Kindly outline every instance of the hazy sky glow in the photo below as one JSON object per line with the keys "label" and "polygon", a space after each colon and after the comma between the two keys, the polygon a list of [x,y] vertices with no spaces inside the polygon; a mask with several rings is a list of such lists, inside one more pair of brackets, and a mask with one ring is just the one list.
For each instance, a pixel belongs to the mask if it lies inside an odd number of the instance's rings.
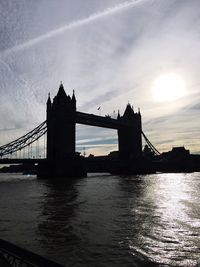
{"label": "hazy sky glow", "polygon": [[[101,115],[110,114],[115,117],[118,108],[122,114],[128,101],[136,108],[140,107],[143,120],[143,130],[155,146],[162,152],[170,149],[174,146],[184,145],[194,153],[200,153],[200,120],[200,77],[199,73],[200,65],[200,52],[199,48],[200,38],[199,30],[200,16],[200,0],[194,0],[72,0],[55,0],[28,1],[2,0],[0,4],[0,75],[1,79],[0,88],[1,92],[0,105],[0,141],[2,145],[24,134],[46,119],[46,101],[49,91],[53,97],[57,92],[60,81],[63,81],[66,92],[70,95],[75,88],[77,100],[77,107],[79,111],[99,114],[97,108],[101,105]],[[80,151],[84,146],[87,153],[104,154],[116,148],[117,140],[117,131],[82,126],[78,126],[77,137],[77,147]],[[168,74],[180,77],[185,87],[184,95],[165,101],[156,101],[153,89],[156,80]]]}

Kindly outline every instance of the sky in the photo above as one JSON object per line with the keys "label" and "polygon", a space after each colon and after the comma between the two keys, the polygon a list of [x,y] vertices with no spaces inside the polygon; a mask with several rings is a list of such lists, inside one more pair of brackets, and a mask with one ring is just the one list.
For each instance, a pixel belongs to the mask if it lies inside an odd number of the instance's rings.
{"label": "sky", "polygon": [[[7,143],[23,135],[34,128],[46,119],[46,103],[49,91],[53,98],[57,92],[61,80],[67,93],[71,95],[74,88],[76,94],[78,111],[96,114],[116,116],[118,109],[122,115],[128,102],[134,106],[135,111],[140,108],[142,116],[142,124],[143,130],[149,139],[160,152],[171,150],[173,146],[185,146],[192,153],[200,153],[200,89],[200,77],[199,73],[200,65],[200,0],[68,0],[28,0],[0,0],[0,145]],[[105,154],[117,149],[117,132],[113,130],[77,125],[77,150],[97,155]],[[185,88],[184,94],[176,99],[159,101],[155,99],[153,88],[157,79],[167,75],[176,75],[184,84]],[[176,90],[175,86],[170,84],[172,91]]]}

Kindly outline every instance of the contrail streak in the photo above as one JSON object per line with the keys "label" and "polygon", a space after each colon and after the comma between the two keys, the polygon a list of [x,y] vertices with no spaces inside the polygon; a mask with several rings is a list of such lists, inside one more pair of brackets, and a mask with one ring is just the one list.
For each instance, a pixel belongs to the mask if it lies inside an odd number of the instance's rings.
{"label": "contrail streak", "polygon": [[117,5],[113,7],[108,8],[102,11],[94,13],[85,18],[78,20],[72,22],[57,29],[50,31],[45,34],[30,40],[14,47],[6,50],[2,51],[1,55],[2,54],[5,56],[10,54],[11,53],[23,50],[24,49],[31,47],[40,43],[43,41],[61,34],[68,30],[84,25],[85,25],[91,22],[99,19],[106,16],[119,12],[128,8],[132,6],[136,5],[140,2],[145,1],[143,0],[129,0]]}

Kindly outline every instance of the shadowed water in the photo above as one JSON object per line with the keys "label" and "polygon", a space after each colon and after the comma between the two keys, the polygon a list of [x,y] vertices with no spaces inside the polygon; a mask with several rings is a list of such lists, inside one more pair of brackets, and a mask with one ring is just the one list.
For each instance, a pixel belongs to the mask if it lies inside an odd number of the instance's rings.
{"label": "shadowed water", "polygon": [[59,183],[37,180],[35,176],[25,176],[17,174],[0,174],[0,237],[46,257],[68,266],[143,266],[149,261],[160,265],[185,266],[196,266],[200,257],[200,211],[199,207],[200,197],[200,173],[190,174],[159,174],[127,177],[97,174],[90,175],[86,178],[75,180],[72,184],[63,181]]}

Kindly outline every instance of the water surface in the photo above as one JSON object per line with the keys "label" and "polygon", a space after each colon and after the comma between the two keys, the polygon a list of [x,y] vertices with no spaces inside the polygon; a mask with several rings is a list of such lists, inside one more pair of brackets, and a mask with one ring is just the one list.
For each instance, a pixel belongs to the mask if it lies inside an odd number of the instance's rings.
{"label": "water surface", "polygon": [[200,174],[195,172],[190,174],[160,174],[137,176],[116,176],[105,174],[92,174],[86,178],[75,180],[71,183],[62,181],[58,183],[41,180],[37,180],[35,176],[26,176],[18,174],[0,174],[0,237],[67,266],[143,266],[149,261],[156,263],[161,266],[196,266],[200,257],[200,211],[199,207],[200,197]]}

